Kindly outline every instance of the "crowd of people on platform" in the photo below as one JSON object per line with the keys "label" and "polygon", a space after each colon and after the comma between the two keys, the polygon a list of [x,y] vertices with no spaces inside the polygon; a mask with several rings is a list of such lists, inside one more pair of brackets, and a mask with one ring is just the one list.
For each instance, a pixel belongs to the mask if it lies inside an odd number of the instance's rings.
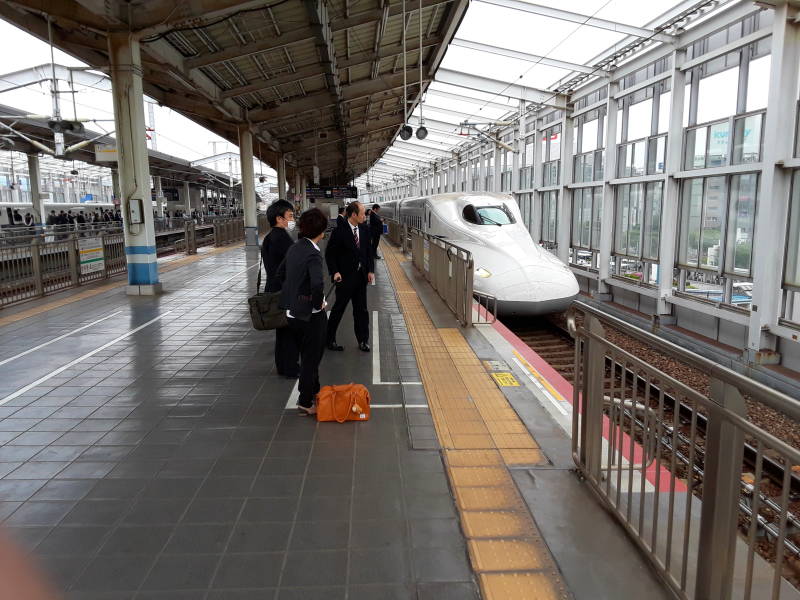
{"label": "crowd of people on platform", "polygon": [[[377,204],[371,208],[368,221],[367,208],[357,200],[341,208],[333,226],[323,255],[320,244],[330,224],[324,213],[316,208],[304,211],[295,222],[295,207],[287,201],[279,200],[268,207],[267,214],[270,229],[262,244],[261,253],[267,276],[265,292],[280,292],[280,307],[286,310],[288,327],[276,329],[275,363],[278,374],[290,378],[298,378],[298,410],[303,416],[316,414],[315,399],[320,389],[319,366],[325,350],[340,352],[345,349],[337,340],[337,330],[348,304],[352,304],[355,337],[360,351],[369,352],[369,314],[367,304],[367,285],[375,282],[375,260],[380,258],[377,252],[383,225]],[[335,287],[336,299],[328,317],[326,310],[327,297]],[[331,283],[327,294],[325,270]],[[292,236],[297,228],[297,242]]]}

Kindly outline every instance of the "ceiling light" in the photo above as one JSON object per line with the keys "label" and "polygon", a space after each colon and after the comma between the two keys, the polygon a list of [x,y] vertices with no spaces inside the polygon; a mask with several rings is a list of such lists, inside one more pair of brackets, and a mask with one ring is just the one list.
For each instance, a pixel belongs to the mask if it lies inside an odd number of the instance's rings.
{"label": "ceiling light", "polygon": [[409,140],[412,136],[413,132],[412,128],[408,125],[403,125],[400,130],[400,134],[401,139],[405,141]]}
{"label": "ceiling light", "polygon": [[416,132],[416,136],[419,140],[423,140],[427,137],[428,133],[428,130],[423,126],[421,126],[417,128]]}

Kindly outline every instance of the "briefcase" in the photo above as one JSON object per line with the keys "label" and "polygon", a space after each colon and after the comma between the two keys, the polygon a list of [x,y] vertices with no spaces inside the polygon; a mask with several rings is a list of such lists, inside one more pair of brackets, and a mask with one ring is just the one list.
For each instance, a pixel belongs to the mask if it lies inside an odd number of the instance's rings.
{"label": "briefcase", "polygon": [[348,421],[367,421],[370,417],[370,394],[364,385],[351,383],[346,385],[324,386],[317,395],[317,422],[334,421],[341,423]]}
{"label": "briefcase", "polygon": [[[281,292],[265,292],[257,291],[256,295],[249,297],[248,302],[252,325],[257,330],[268,330],[282,328],[288,325],[286,310],[279,306]],[[261,260],[259,266],[259,271],[257,279],[257,290],[261,290]]]}

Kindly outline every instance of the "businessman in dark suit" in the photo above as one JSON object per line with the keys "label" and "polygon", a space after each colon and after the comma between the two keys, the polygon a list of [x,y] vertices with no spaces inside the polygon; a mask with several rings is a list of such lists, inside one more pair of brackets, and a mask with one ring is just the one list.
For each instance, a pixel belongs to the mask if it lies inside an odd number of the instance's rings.
{"label": "businessman in dark suit", "polygon": [[[294,230],[295,224],[292,204],[284,200],[278,200],[269,206],[267,210],[267,218],[270,228],[262,244],[261,253],[267,277],[265,292],[277,292],[281,290],[282,283],[277,275],[278,268],[282,263],[289,249],[294,242],[289,232]],[[288,328],[277,328],[276,333],[274,355],[277,374],[289,378],[296,378],[299,373],[299,351],[294,338]]]}
{"label": "businessman in dark suit", "polygon": [[330,315],[327,331],[327,346],[329,350],[340,351],[345,349],[335,341],[337,329],[348,303],[352,301],[355,336],[362,351],[369,352],[369,315],[367,307],[366,286],[374,281],[374,260],[369,228],[365,223],[365,207],[355,200],[347,206],[345,213],[346,221],[334,230],[327,245],[325,256],[329,273],[336,284],[336,301]]}
{"label": "businessman in dark suit", "polygon": [[336,221],[336,227],[347,224],[346,223],[346,219],[344,214],[345,212],[345,207],[341,205],[338,209],[338,215]]}

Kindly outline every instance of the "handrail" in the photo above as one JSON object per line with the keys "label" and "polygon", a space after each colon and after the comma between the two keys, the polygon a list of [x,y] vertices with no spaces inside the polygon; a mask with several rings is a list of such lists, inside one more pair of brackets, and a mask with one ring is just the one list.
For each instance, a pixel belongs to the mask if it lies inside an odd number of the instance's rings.
{"label": "handrail", "polygon": [[[677,359],[708,374],[712,377],[731,383],[744,392],[759,397],[763,403],[800,421],[800,401],[764,385],[737,372],[644,330],[580,301],[573,301],[570,311],[579,311],[590,314],[598,319],[623,331],[627,335],[645,343],[664,353],[671,355]],[[574,315],[570,314],[568,318],[568,327],[574,338],[575,327]]]}
{"label": "handrail", "polygon": [[[793,465],[800,464],[800,449],[751,420],[749,411],[763,405],[795,420],[800,412],[800,402],[578,300],[567,314],[567,328],[576,340],[572,424],[572,456],[579,472],[599,500],[609,509],[678,599],[727,600],[733,596],[782,598],[779,591],[791,585],[783,580],[785,564],[800,557],[800,548],[793,537],[800,517],[790,499],[800,488],[800,479],[793,472]],[[617,327],[631,338],[644,343],[669,358],[685,363],[710,375],[708,391],[703,394],[606,338],[605,326]],[[739,553],[744,552],[744,578],[735,577]],[[580,327],[575,316],[584,315]],[[745,402],[745,395],[750,396],[751,408]]]}

